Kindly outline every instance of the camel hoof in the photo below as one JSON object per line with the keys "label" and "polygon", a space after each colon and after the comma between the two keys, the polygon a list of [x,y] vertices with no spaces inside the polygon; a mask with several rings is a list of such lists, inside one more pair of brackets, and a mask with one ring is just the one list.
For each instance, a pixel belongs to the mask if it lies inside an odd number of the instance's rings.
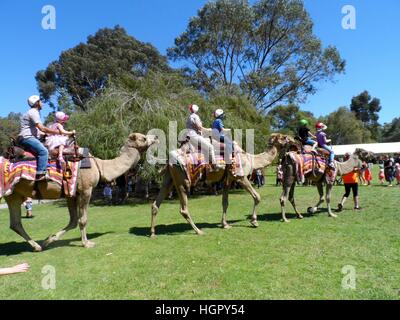
{"label": "camel hoof", "polygon": [[35,246],[33,249],[33,251],[39,253],[37,252],[42,252],[43,250],[41,246]]}
{"label": "camel hoof", "polygon": [[46,248],[51,244],[56,241],[55,237],[51,237],[47,238],[44,242],[42,246],[44,247],[42,248]]}
{"label": "camel hoof", "polygon": [[252,222],[251,220],[251,225],[256,228],[260,227],[259,226],[258,221],[257,220],[253,220]]}
{"label": "camel hoof", "polygon": [[289,220],[285,218],[285,219],[280,220],[285,223],[290,223],[290,220]]}
{"label": "camel hoof", "polygon": [[205,234],[203,231],[199,230],[197,233],[197,235],[202,236],[206,235]]}
{"label": "camel hoof", "polygon": [[307,210],[307,211],[309,214],[313,214],[317,213],[319,209],[316,207],[309,207]]}
{"label": "camel hoof", "polygon": [[299,216],[297,218],[301,220],[302,219],[303,219],[305,218],[301,215],[297,215]]}
{"label": "camel hoof", "polygon": [[332,213],[333,214],[329,214],[330,217],[333,218],[337,218],[338,216],[337,215]]}
{"label": "camel hoof", "polygon": [[228,224],[223,224],[223,229],[227,230],[232,228],[232,226]]}
{"label": "camel hoof", "polygon": [[95,243],[90,241],[87,241],[84,245],[84,247],[89,249],[90,248],[94,248],[95,247]]}
{"label": "camel hoof", "polygon": [[151,234],[150,237],[152,239],[156,239],[157,235],[156,237],[156,234]]}

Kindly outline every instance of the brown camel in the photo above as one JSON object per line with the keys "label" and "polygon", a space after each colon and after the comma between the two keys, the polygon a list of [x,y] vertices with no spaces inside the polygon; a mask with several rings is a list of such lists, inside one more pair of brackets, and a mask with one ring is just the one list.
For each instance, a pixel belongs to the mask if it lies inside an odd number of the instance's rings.
{"label": "brown camel", "polygon": [[[293,151],[286,154],[282,159],[283,177],[283,191],[280,200],[282,217],[282,221],[289,222],[289,221],[286,217],[285,205],[288,198],[292,205],[298,218],[302,219],[303,217],[296,207],[294,195],[296,184],[298,179],[297,166],[291,153],[296,153]],[[335,218],[338,216],[332,212],[330,201],[332,189],[334,184],[334,179],[326,179],[327,170],[323,173],[316,173],[310,172],[304,177],[308,180],[315,183],[318,189],[320,199],[316,206],[308,208],[308,213],[313,214],[319,211],[319,207],[324,201],[324,195],[323,184],[326,183],[326,200],[329,216]],[[356,149],[356,150],[349,160],[343,163],[336,161],[334,163],[337,175],[344,175],[351,172],[356,168],[361,168],[362,162],[360,161],[371,157],[371,153],[361,149]]]}
{"label": "brown camel", "polygon": [[[234,176],[229,168],[221,169],[212,172],[208,172],[205,167],[203,169],[206,175],[206,183],[211,184],[223,181],[223,190],[222,205],[223,207],[222,226],[225,230],[231,227],[227,222],[228,194],[230,186],[234,181],[238,183],[252,196],[254,203],[251,219],[251,223],[254,227],[258,227],[256,209],[261,200],[260,196],[247,178],[254,170],[264,168],[271,164],[283,148],[290,144],[294,143],[294,139],[288,136],[280,134],[273,134],[270,139],[268,144],[267,149],[264,153],[256,155],[252,155],[241,151],[241,160],[244,173],[244,176],[240,177]],[[151,237],[155,237],[155,231],[156,217],[162,202],[169,193],[174,185],[179,197],[181,206],[180,213],[192,227],[199,236],[204,233],[197,228],[190,215],[188,207],[188,193],[191,186],[190,183],[181,167],[176,165],[167,165],[164,175],[163,183],[160,191],[155,201],[152,205],[151,233]]]}
{"label": "brown camel", "polygon": [[[120,156],[112,160],[103,160],[92,157],[91,160],[92,169],[81,169],[79,173],[76,196],[72,198],[68,198],[67,202],[70,216],[70,220],[67,226],[56,234],[49,236],[42,246],[45,247],[58,240],[68,231],[74,229],[79,225],[81,232],[82,243],[85,248],[93,248],[95,244],[87,239],[87,232],[88,208],[93,189],[101,180],[110,182],[123,174],[136,165],[140,158],[140,154],[146,151],[153,144],[158,142],[157,137],[144,135],[136,133],[130,135],[125,144],[121,150]],[[38,194],[35,190],[35,182],[26,180],[22,180],[16,186],[11,195],[4,198],[9,206],[10,218],[10,228],[26,240],[31,245],[35,252],[42,252],[42,247],[37,243],[31,239],[24,229],[21,220],[21,205],[26,197],[30,197],[34,199],[38,199]],[[61,188],[54,184],[42,181],[36,186],[42,199],[59,199],[61,194]]]}

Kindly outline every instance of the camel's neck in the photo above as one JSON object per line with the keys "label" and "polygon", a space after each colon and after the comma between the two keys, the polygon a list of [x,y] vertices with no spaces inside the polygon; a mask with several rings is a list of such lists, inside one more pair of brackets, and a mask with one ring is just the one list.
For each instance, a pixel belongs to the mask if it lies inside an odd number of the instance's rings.
{"label": "camel's neck", "polygon": [[131,169],[135,165],[137,164],[140,158],[140,154],[138,150],[134,148],[129,148],[124,146],[121,151],[120,156],[112,160],[104,160],[96,159],[99,166],[101,178],[109,182],[121,176]]}
{"label": "camel's neck", "polygon": [[263,153],[256,155],[252,156],[253,162],[253,170],[260,169],[264,168],[270,165],[274,160],[278,154],[278,149],[274,146],[272,146],[267,148],[267,150]]}
{"label": "camel's neck", "polygon": [[344,175],[349,173],[353,171],[355,167],[361,167],[361,161],[357,158],[355,158],[351,157],[350,159],[345,162],[336,162],[336,166],[340,175]]}

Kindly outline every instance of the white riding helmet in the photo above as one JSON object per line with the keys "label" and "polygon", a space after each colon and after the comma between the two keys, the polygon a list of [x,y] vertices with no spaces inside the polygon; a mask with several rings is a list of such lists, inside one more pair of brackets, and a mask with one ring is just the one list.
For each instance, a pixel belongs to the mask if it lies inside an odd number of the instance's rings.
{"label": "white riding helmet", "polygon": [[40,97],[36,95],[33,95],[29,97],[28,100],[28,104],[31,108],[32,107],[39,101],[40,101]]}
{"label": "white riding helmet", "polygon": [[199,106],[194,104],[190,105],[189,104],[189,108],[190,112],[195,113],[197,113],[199,110]]}
{"label": "white riding helmet", "polygon": [[217,118],[223,115],[224,113],[225,112],[221,109],[217,109],[214,113],[214,116]]}

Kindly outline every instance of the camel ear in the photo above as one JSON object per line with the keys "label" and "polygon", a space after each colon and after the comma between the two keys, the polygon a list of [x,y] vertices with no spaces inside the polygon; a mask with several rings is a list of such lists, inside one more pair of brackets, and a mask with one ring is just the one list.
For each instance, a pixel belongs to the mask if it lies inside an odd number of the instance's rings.
{"label": "camel ear", "polygon": [[136,141],[137,137],[135,133],[133,133],[129,135],[129,139],[135,141]]}

